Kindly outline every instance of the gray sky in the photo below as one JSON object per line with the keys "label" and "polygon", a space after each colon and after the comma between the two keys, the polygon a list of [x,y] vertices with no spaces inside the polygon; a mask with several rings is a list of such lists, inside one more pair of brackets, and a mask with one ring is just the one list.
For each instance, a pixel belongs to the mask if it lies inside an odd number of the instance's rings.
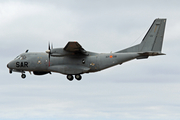
{"label": "gray sky", "polygon": [[[58,0],[28,0],[24,1],[20,0],[13,1],[7,0],[0,0],[0,41],[1,45],[0,50],[1,52],[0,57],[1,61],[0,68],[1,75],[0,84],[0,119],[17,119],[24,120],[33,119],[38,120],[42,119],[47,120],[57,119],[70,120],[74,119],[95,120],[115,120],[124,119],[128,120],[145,119],[149,120],[180,119],[180,65],[179,49],[180,43],[179,39],[180,37],[180,1],[176,0],[167,1],[163,0],[150,0],[152,1],[130,0],[125,1],[119,0],[93,0],[89,1],[83,0],[68,0],[64,1]],[[155,18],[167,18],[166,28],[163,47],[163,52],[167,54],[166,56],[151,57],[146,60],[136,60],[96,73],[88,74],[84,74],[83,78],[80,82],[76,81],[69,82],[64,75],[53,73],[52,75],[36,76],[26,73],[27,77],[25,80],[21,80],[20,74],[16,73],[10,75],[6,66],[8,62],[27,49],[32,52],[46,52],[48,41],[51,41],[55,47],[64,47],[69,40],[77,40],[86,50],[96,52],[114,52],[136,44],[140,43],[143,37]]]}

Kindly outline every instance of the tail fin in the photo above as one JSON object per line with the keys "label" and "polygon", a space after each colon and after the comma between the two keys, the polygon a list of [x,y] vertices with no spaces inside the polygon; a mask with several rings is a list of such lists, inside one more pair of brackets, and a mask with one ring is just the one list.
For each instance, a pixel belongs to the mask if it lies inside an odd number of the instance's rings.
{"label": "tail fin", "polygon": [[117,52],[117,53],[121,53],[134,52],[145,53],[146,51],[146,55],[148,53],[153,53],[157,55],[160,55],[161,53],[163,41],[165,28],[166,23],[166,19],[155,19],[153,23],[148,31],[140,44],[133,46],[123,50]]}

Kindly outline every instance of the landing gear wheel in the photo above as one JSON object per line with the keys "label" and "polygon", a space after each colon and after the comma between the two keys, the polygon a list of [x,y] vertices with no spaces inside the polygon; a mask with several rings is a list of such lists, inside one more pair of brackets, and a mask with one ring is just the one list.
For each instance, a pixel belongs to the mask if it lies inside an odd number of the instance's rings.
{"label": "landing gear wheel", "polygon": [[76,74],[78,75],[75,75],[75,77],[77,80],[81,80],[82,78],[80,74]]}
{"label": "landing gear wheel", "polygon": [[67,75],[67,79],[70,81],[71,81],[75,78],[71,75]]}
{"label": "landing gear wheel", "polygon": [[27,75],[23,74],[21,76],[23,79],[27,77],[25,76]]}

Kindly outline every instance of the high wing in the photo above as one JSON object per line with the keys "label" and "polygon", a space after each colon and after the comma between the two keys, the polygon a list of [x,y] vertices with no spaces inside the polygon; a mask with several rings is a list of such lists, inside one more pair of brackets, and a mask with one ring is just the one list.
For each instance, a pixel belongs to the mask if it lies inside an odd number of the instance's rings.
{"label": "high wing", "polygon": [[83,47],[82,49],[82,46],[77,42],[68,42],[66,46],[64,48],[65,51],[70,52],[77,54],[79,54],[88,55],[88,54],[86,50],[85,51]]}

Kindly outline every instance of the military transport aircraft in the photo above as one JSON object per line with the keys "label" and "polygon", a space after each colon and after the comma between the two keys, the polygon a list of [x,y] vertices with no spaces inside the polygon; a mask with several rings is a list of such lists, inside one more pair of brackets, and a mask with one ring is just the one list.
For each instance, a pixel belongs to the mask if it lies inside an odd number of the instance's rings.
{"label": "military transport aircraft", "polygon": [[63,48],[55,48],[51,47],[50,49],[50,43],[46,52],[42,53],[37,52],[33,53],[28,52],[28,50],[24,53],[21,54],[9,63],[7,65],[8,68],[10,73],[14,72],[18,72],[22,73],[21,77],[26,78],[25,71],[29,71],[31,75],[31,71],[35,74],[33,75],[38,75],[51,74],[51,72],[55,72],[67,75],[67,79],[71,81],[74,79],[73,74],[77,80],[81,80],[82,77],[81,74],[95,72],[97,72],[113,66],[121,64],[130,60],[137,59],[145,59],[149,57],[149,56],[166,55],[163,53],[161,53],[162,46],[163,42],[164,34],[165,29],[166,19],[155,19],[153,23],[140,44],[118,51],[114,53],[96,53],[88,51],[87,51],[77,42],[68,42],[66,46]]}

